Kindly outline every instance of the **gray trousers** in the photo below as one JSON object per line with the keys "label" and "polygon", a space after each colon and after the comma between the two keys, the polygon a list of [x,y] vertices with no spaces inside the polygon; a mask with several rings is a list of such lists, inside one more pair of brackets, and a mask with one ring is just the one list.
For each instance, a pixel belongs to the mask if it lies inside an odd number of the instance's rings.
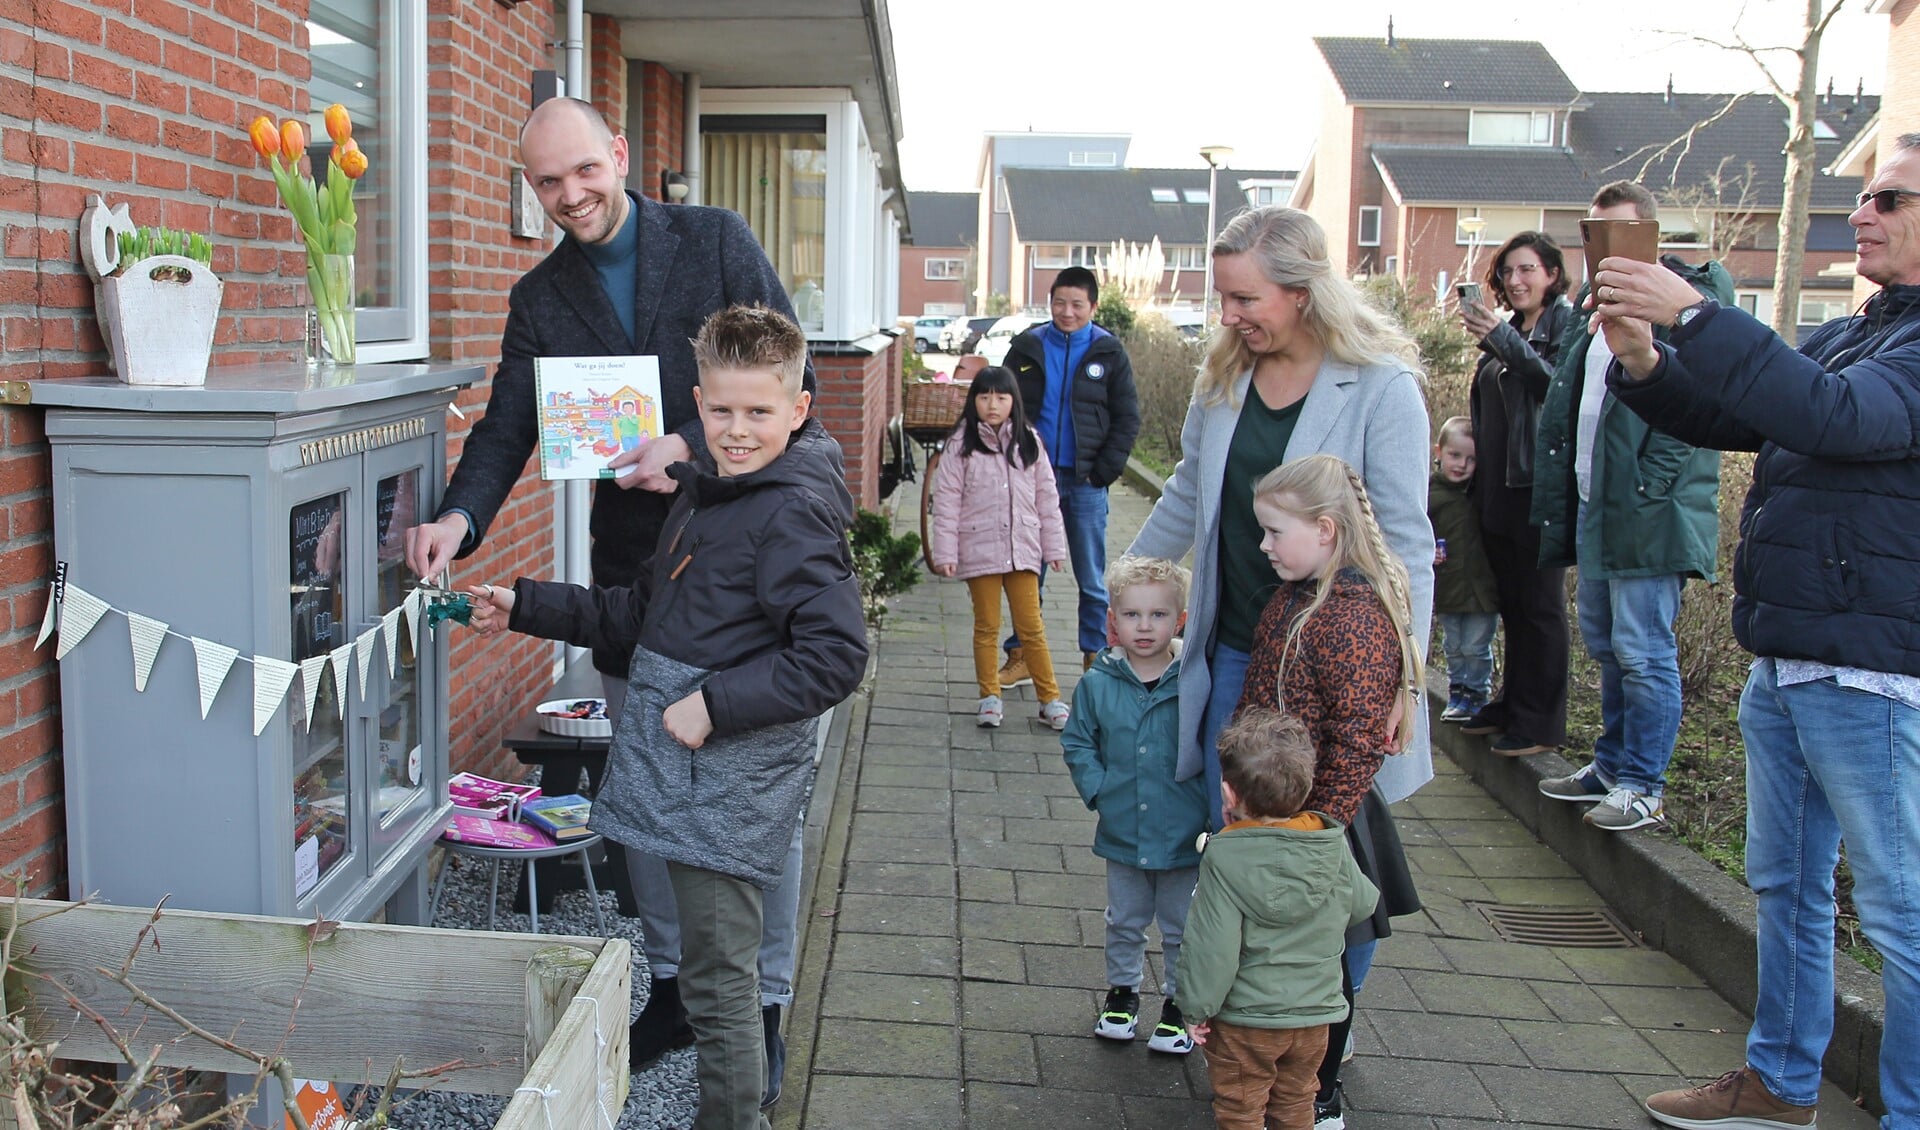
{"label": "gray trousers", "polygon": [[1157,919],[1162,941],[1164,974],[1162,993],[1169,999],[1176,995],[1176,969],[1188,911],[1197,882],[1198,867],[1147,871],[1109,860],[1107,864],[1108,905],[1106,911],[1105,953],[1108,985],[1138,989],[1143,977],[1146,927]]}
{"label": "gray trousers", "polygon": [[[796,824],[779,885],[764,895],[764,921],[758,960],[762,1005],[791,1006],[797,958],[797,932],[803,860],[803,836],[806,813],[804,808]],[[630,882],[643,932],[642,948],[654,978],[678,978],[682,960],[682,932],[666,862],[660,857],[628,847],[625,852]],[[610,718],[618,718],[628,688],[625,680],[601,673]]]}
{"label": "gray trousers", "polygon": [[768,1130],[769,1123],[760,1110],[766,1071],[763,1029],[756,989],[755,955],[762,932],[762,891],[745,880],[669,861],[666,867],[678,909],[686,951],[679,978],[681,996],[695,1037],[700,1103],[692,1130]]}

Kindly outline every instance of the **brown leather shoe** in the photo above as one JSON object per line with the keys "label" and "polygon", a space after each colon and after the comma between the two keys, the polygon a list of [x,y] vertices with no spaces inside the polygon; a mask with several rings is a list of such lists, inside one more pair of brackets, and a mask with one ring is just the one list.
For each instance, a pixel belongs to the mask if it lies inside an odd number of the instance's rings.
{"label": "brown leather shoe", "polygon": [[1024,657],[1023,648],[1017,647],[1009,650],[1006,662],[998,673],[998,686],[1003,690],[1017,686],[1031,684],[1032,676]]}
{"label": "brown leather shoe", "polygon": [[1083,673],[1090,670],[1100,653],[1092,651],[1083,651]]}
{"label": "brown leather shoe", "polygon": [[1689,1130],[1724,1128],[1731,1130],[1770,1130],[1774,1128],[1803,1128],[1815,1126],[1816,1107],[1788,1104],[1774,1097],[1754,1070],[1745,1066],[1713,1081],[1692,1088],[1662,1092],[1648,1097],[1644,1106],[1656,1122]]}

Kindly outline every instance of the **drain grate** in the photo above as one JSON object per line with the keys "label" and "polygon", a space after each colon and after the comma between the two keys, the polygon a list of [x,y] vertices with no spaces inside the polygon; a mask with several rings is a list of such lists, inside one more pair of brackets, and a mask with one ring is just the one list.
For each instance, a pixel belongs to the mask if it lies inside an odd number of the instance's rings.
{"label": "drain grate", "polygon": [[1638,946],[1637,941],[1618,919],[1606,910],[1515,906],[1471,903],[1503,940],[1517,944],[1574,948],[1628,948]]}

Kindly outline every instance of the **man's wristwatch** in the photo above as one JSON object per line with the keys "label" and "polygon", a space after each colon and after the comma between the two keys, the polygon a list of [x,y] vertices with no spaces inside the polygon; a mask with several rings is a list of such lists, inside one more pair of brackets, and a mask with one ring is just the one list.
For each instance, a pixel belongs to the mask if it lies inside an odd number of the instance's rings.
{"label": "man's wristwatch", "polygon": [[1718,304],[1713,298],[1706,298],[1680,310],[1677,314],[1672,325],[1675,330],[1686,326],[1692,321],[1709,310],[1716,308]]}

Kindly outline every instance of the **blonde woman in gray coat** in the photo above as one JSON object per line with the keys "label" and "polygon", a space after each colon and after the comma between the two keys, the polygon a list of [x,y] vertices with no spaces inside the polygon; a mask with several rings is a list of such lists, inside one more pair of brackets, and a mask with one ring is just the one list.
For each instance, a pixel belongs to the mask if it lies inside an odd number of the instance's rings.
{"label": "blonde woman in gray coat", "polygon": [[[1337,455],[1360,473],[1389,546],[1407,567],[1412,589],[1412,628],[1423,651],[1430,635],[1434,541],[1426,510],[1430,435],[1419,364],[1411,338],[1372,307],[1330,263],[1325,234],[1311,216],[1274,205],[1242,213],[1229,222],[1210,249],[1222,317],[1198,377],[1182,433],[1183,457],[1128,553],[1178,559],[1193,550],[1193,577],[1180,682],[1180,780],[1205,774],[1212,827],[1222,824],[1216,738],[1239,704],[1254,628],[1279,579],[1259,547],[1263,534],[1252,512],[1253,483],[1279,463],[1318,453]],[[1388,934],[1387,917],[1419,909],[1385,805],[1410,795],[1433,776],[1424,708],[1408,749],[1384,761],[1371,798],[1348,834],[1358,862],[1382,890],[1381,911],[1350,933],[1347,965],[1351,985],[1363,980],[1375,940]],[[1335,1031],[1322,1079],[1321,1106],[1339,1111],[1338,1068],[1346,1032]]]}

